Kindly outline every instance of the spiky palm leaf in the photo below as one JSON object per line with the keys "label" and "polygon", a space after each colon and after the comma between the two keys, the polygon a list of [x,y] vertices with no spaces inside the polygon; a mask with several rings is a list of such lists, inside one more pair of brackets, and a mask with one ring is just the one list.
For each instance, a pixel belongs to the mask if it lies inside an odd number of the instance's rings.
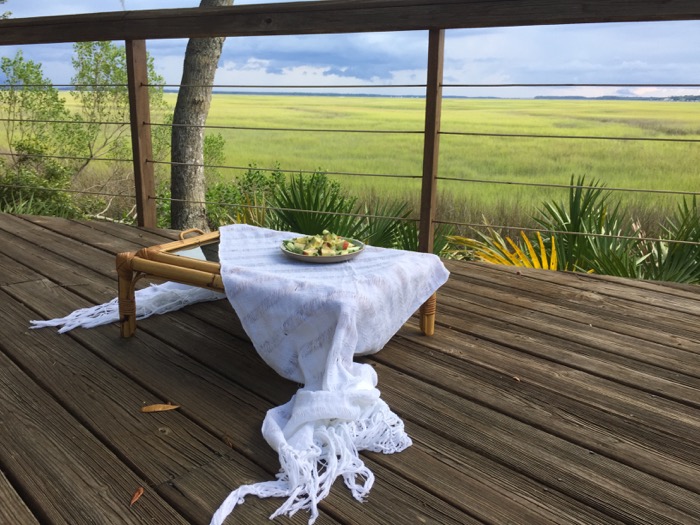
{"label": "spiky palm leaf", "polygon": [[700,215],[696,197],[694,196],[689,203],[686,199],[679,205],[677,215],[672,219],[668,219],[667,224],[664,228],[665,233],[668,238],[679,242],[671,242],[649,241],[645,246],[649,254],[646,269],[645,278],[656,280],[689,283],[700,283],[700,244]]}
{"label": "spiky palm leaf", "polygon": [[[397,244],[397,248],[409,251],[419,251],[419,230],[417,221],[404,221],[403,225],[399,233]],[[452,234],[454,228],[450,225],[439,223],[435,228],[433,242],[433,253],[442,257],[449,257],[453,255],[451,248],[449,239]]]}
{"label": "spiky palm leaf", "polygon": [[284,229],[307,235],[314,235],[324,230],[328,230],[347,237],[355,238],[362,229],[362,220],[354,197],[347,197],[341,194],[339,188],[335,185],[322,173],[315,173],[309,177],[302,175],[294,176],[286,183],[281,185],[272,197],[273,205],[272,211],[276,218],[274,226],[278,229]]}
{"label": "spiky palm leaf", "polygon": [[556,243],[550,243],[551,248],[549,254],[540,232],[536,232],[537,244],[539,249],[539,253],[523,230],[520,234],[524,247],[524,249],[509,237],[504,238],[496,231],[489,228],[488,233],[478,232],[481,240],[474,239],[461,236],[449,236],[450,244],[463,247],[462,250],[468,251],[470,255],[481,261],[505,265],[540,269],[557,270],[557,258]]}
{"label": "spiky palm leaf", "polygon": [[388,201],[382,204],[381,202],[377,203],[373,209],[368,206],[364,206],[365,220],[362,228],[355,237],[369,245],[388,248],[393,248],[397,246],[403,227],[404,219],[408,218],[412,212],[408,207],[407,202],[395,201]]}

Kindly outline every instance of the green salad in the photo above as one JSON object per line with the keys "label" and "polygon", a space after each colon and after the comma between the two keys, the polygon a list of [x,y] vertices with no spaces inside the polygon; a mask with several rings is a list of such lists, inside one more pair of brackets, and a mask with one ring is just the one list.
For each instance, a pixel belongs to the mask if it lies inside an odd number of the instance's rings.
{"label": "green salad", "polygon": [[283,247],[290,252],[308,256],[331,256],[344,255],[359,251],[361,246],[353,243],[353,242],[328,231],[324,230],[321,234],[290,239],[283,242]]}

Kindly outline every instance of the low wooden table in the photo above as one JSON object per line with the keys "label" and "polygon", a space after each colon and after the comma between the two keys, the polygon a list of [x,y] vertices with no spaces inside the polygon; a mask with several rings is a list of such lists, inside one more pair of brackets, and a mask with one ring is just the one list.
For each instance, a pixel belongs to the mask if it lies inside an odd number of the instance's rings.
{"label": "low wooden table", "polygon": [[[196,229],[180,232],[180,240],[144,248],[137,251],[117,254],[116,263],[118,275],[118,291],[119,313],[122,337],[130,337],[135,333],[136,325],[135,283],[142,277],[151,276],[181,283],[224,292],[218,259],[219,232],[206,233]],[[423,333],[430,336],[434,334],[436,306],[436,294],[433,294],[420,308],[420,328]],[[197,235],[189,237],[192,233]]]}

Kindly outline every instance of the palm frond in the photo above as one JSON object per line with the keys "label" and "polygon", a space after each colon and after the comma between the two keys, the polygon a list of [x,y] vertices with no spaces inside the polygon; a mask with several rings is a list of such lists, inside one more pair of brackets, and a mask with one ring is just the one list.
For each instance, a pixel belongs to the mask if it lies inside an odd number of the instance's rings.
{"label": "palm frond", "polygon": [[481,261],[490,263],[521,267],[557,270],[556,242],[550,242],[551,254],[547,254],[546,246],[540,232],[536,232],[537,242],[540,249],[539,254],[525,232],[520,233],[525,250],[508,236],[504,238],[495,230],[489,229],[487,234],[477,232],[481,240],[460,236],[449,236],[448,239],[451,244],[456,247],[456,251],[463,251],[466,258],[474,258]]}

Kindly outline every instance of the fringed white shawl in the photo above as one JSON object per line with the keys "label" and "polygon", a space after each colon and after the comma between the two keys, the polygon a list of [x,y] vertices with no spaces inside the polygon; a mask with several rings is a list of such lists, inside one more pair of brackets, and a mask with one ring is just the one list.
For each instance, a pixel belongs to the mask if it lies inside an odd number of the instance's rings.
{"label": "fringed white shawl", "polygon": [[[270,518],[303,510],[309,511],[309,524],[314,523],[319,513],[318,504],[329,492],[334,481],[341,475],[356,499],[362,501],[373,485],[374,477],[357,452],[364,450],[387,453],[399,452],[412,444],[401,421],[380,398],[375,371],[370,365],[355,363],[352,357],[378,352],[430,295],[446,282],[449,273],[435,255],[369,247],[353,260],[336,264],[314,264],[288,259],[280,249],[281,241],[299,235],[244,225],[222,227],[219,252],[222,279],[227,296],[259,354],[281,376],[304,385],[288,403],[268,411],[262,426],[262,434],[271,447],[278,452],[281,468],[276,479],[239,487],[226,498],[211,520],[211,525],[221,525],[237,504],[243,503],[245,496],[282,497],[287,499]],[[137,294],[137,313],[143,298]]]}

